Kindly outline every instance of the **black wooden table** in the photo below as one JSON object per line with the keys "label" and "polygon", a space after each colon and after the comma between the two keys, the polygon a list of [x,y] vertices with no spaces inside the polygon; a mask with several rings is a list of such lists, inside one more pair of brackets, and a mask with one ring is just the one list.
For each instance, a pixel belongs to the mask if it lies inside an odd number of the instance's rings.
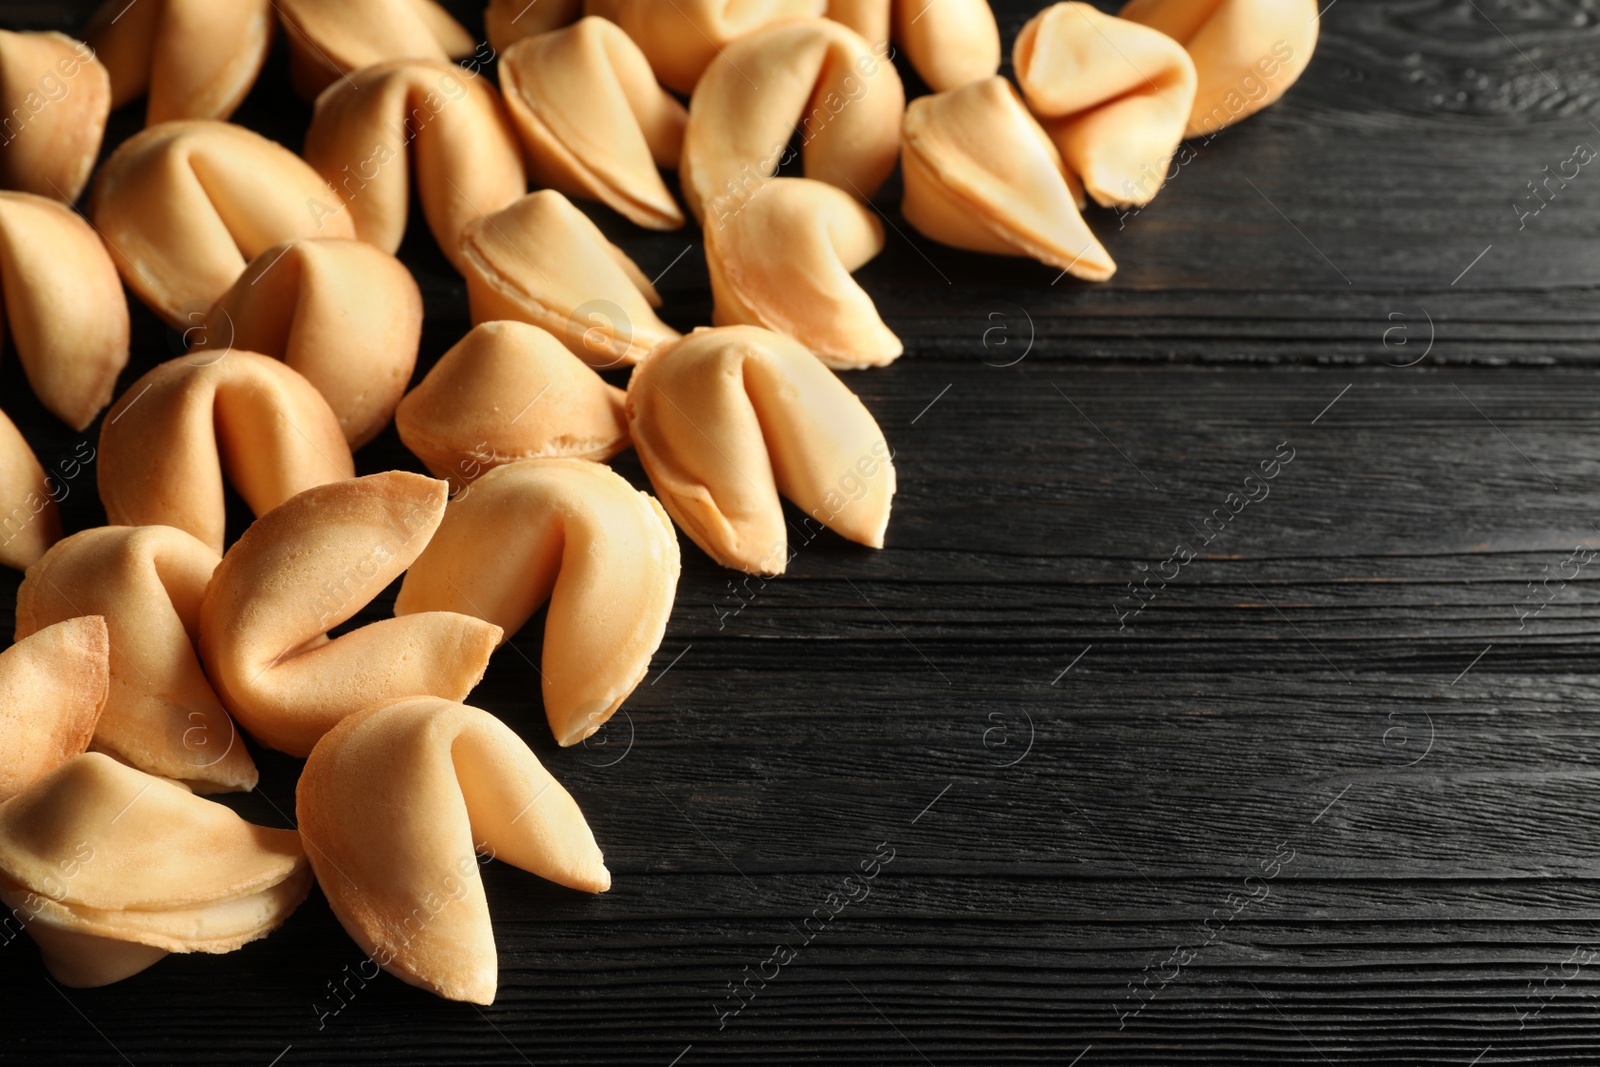
{"label": "black wooden table", "polygon": [[[1600,355],[1600,173],[1585,168],[1534,216],[1529,184],[1600,137],[1600,14],[1592,0],[1333,0],[1310,72],[1280,105],[1214,139],[1138,216],[1091,215],[1121,269],[1112,283],[1088,287],[1037,264],[958,253],[911,234],[887,188],[888,249],[860,275],[908,353],[888,369],[847,374],[896,448],[901,485],[883,552],[821,536],[800,551],[786,578],[740,591],[687,540],[678,603],[650,675],[605,734],[572,751],[554,747],[537,704],[538,623],[498,655],[473,701],[510,721],[582,803],[616,881],[599,899],[562,890],[498,863],[484,869],[502,965],[499,998],[489,1009],[441,1001],[384,975],[336,1002],[330,992],[363,958],[316,893],[278,933],[231,955],[175,957],[106,990],[53,989],[26,938],[0,952],[0,1062],[24,1064],[759,1064],[1600,1063],[1600,740],[1594,545],[1600,541],[1600,441],[1592,364]],[[705,260],[696,234],[644,235],[597,208],[594,217],[654,276],[679,329],[709,321]],[[467,329],[464,287],[416,225],[403,251],[427,299],[422,371]],[[237,120],[298,147],[310,111],[288,95],[281,43]],[[8,357],[0,397],[49,467],[83,440],[42,411]],[[261,789],[228,801],[259,822],[288,826],[298,762],[257,749]],[[175,351],[176,337],[136,307],[134,358],[121,387]],[[0,6],[12,26],[72,28],[81,7],[37,1]],[[390,431],[357,457],[361,472],[418,467]],[[87,473],[64,504],[69,530],[104,521]],[[1031,10],[1007,1],[1000,23],[1008,43]],[[138,127],[137,107],[113,117],[113,144]],[[0,576],[5,612],[19,577]],[[646,485],[631,453],[616,466]]]}

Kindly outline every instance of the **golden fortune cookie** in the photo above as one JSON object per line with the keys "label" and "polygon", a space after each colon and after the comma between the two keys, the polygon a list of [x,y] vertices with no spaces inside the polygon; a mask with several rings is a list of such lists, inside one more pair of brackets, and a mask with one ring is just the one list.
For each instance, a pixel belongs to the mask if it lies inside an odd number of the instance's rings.
{"label": "golden fortune cookie", "polygon": [[907,109],[903,132],[903,215],[912,226],[932,239],[959,248],[1001,255],[1029,256],[1085,280],[1106,280],[1117,267],[1080,215],[1077,193],[1057,149],[1005,79],[996,77],[948,92],[917,98]]}
{"label": "golden fortune cookie", "polygon": [[354,462],[336,416],[318,391],[300,374],[275,358],[234,349],[218,360],[203,352],[162,363],[133,384],[108,414],[101,430],[97,476],[100,496],[111,525],[168,525],[187,531],[220,555],[226,535],[224,476],[258,516],[307,488],[354,477]]}
{"label": "golden fortune cookie", "polygon": [[478,851],[569,888],[594,893],[606,891],[612,882],[591,831],[575,801],[514,732],[485,711],[439,698],[415,697],[373,706],[344,720],[319,741],[305,764],[296,791],[296,815],[321,886],[341,924],[373,962],[407,983],[453,1000],[492,1004],[497,988],[498,961],[491,919],[480,875]]}
{"label": "golden fortune cookie", "polygon": [[9,417],[0,411],[0,565],[20,570],[30,565],[61,537],[62,528],[55,484],[48,478],[28,444]]}
{"label": "golden fortune cookie", "polygon": [[462,270],[460,235],[469,223],[502,209],[526,192],[526,180],[518,148],[496,89],[447,61],[404,59],[375,64],[332,84],[318,97],[304,149],[305,159],[337,190],[355,226],[356,236],[392,253],[398,249],[406,229],[413,179],[428,223],[443,253]]}
{"label": "golden fortune cookie", "polygon": [[17,593],[16,632],[19,641],[88,611],[104,617],[112,648],[109,685],[92,747],[148,773],[179,782],[200,793],[254,789],[259,775],[245,744],[202,671],[194,645],[198,633],[200,605],[220,555],[190,534],[168,526],[109,526],[82,531],[62,540],[29,569]]}
{"label": "golden fortune cookie", "polygon": [[392,60],[407,59],[445,61],[474,55],[475,38],[442,7],[431,0],[273,0],[289,41],[291,79],[297,94],[311,101],[326,87],[361,69]]}
{"label": "golden fortune cookie", "polygon": [[172,952],[226,953],[267,935],[287,918],[309,892],[312,876],[297,831],[252,825],[224,806],[95,752],[74,758],[0,806],[0,899],[40,946],[45,965],[58,982],[71,987],[103,986],[135,974]]}
{"label": "golden fortune cookie", "polygon": [[899,154],[898,130],[906,106],[903,86],[893,66],[850,28],[827,19],[809,19],[778,24],[749,34],[722,50],[697,85],[691,100],[679,170],[683,192],[692,212],[709,226],[741,209],[758,188],[770,179],[788,152],[792,136],[799,136],[805,176],[835,185],[867,201],[891,174]]}
{"label": "golden fortune cookie", "polygon": [[1275,102],[1302,75],[1316,47],[1320,20],[1316,0],[1130,0],[1118,16],[1151,27],[1182,43],[1192,58],[1198,75],[1196,94],[1184,136],[1212,135]]}
{"label": "golden fortune cookie", "polygon": [[790,559],[780,492],[815,521],[856,542],[881,548],[896,484],[891,452],[870,412],[838,377],[797,341],[757,327],[702,328],[654,353],[632,373],[626,409],[636,450],[665,509],[688,536],[719,564],[754,574],[781,575]]}
{"label": "golden fortune cookie", "polygon": [[46,408],[74,429],[83,430],[110,401],[117,377],[128,361],[130,324],[126,299],[106,245],[84,219],[59,201],[26,193],[0,192],[0,275],[4,281],[4,321],[31,387]]}
{"label": "golden fortune cookie", "polygon": [[198,645],[205,668],[225,706],[248,732],[265,744],[298,757],[307,755],[320,737],[346,716],[377,702],[420,694],[460,700],[478,683],[501,636],[500,628],[468,615],[434,612],[377,621],[330,639],[327,633],[355,615],[408,567],[425,546],[444,515],[447,483],[415,474],[393,471],[308,489],[258,518],[228,551],[213,576],[202,603]]}
{"label": "golden fortune cookie", "polygon": [[96,177],[89,215],[116,255],[116,267],[137,296],[179,331],[193,327],[238,278],[251,258],[282,242],[301,237],[356,237],[353,223],[334,189],[301,159],[280,145],[238,125],[199,120],[152,125],[118,146]]}
{"label": "golden fortune cookie", "polygon": [[145,95],[147,124],[186,119],[226,119],[237,109],[254,85],[270,49],[274,27],[273,0],[105,0],[91,20],[86,37],[110,73],[112,106],[119,108]]}
{"label": "golden fortune cookie", "polygon": [[551,333],[587,364],[600,370],[634,364],[658,344],[680,336],[652,310],[662,302],[648,278],[622,250],[605,238],[597,226],[558,191],[544,189],[524,196],[501,211],[468,225],[463,235],[462,254],[473,323],[511,319],[535,325]]}
{"label": "golden fortune cookie", "polygon": [[523,460],[491,470],[449,506],[437,533],[406,574],[395,608],[396,616],[439,610],[477,615],[500,627],[507,641],[548,601],[540,675],[546,717],[559,745],[570,746],[594,734],[643,680],[671,613],[681,564],[676,534],[661,505],[608,468],[582,459]]}
{"label": "golden fortune cookie", "polygon": [[610,385],[545,330],[517,321],[492,321],[478,325],[440,358],[420,384],[401,401],[395,417],[400,439],[436,476],[458,487],[471,483],[490,469],[519,460],[567,457],[605,461],[629,444],[623,405],[625,392]]}
{"label": "golden fortune cookie", "polygon": [[771,178],[739,211],[727,219],[708,223],[704,237],[717,325],[757,325],[793,337],[834,370],[888,365],[902,353],[903,345],[881,320],[870,297],[850,275],[884,248],[884,230],[876,215],[844,190],[812,179]]}
{"label": "golden fortune cookie", "polygon": [[735,41],[764,27],[787,20],[820,17],[826,9],[826,0],[670,0],[585,0],[585,14],[616,22],[641,46],[660,83],[684,95],[693,92],[705,69]]}
{"label": "golden fortune cookie", "polygon": [[190,330],[192,364],[224,359],[233,347],[274,357],[301,373],[321,394],[335,414],[351,449],[365,445],[387,425],[412,376],[420,344],[423,310],[420,290],[407,268],[393,256],[366,242],[337,238],[293,240],[263,251],[205,316],[200,329]]}
{"label": "golden fortune cookie", "polygon": [[677,229],[686,221],[656,167],[677,168],[688,111],[658,84],[640,48],[613,22],[588,16],[570,27],[518,41],[502,57],[499,68],[507,109],[521,140],[531,178],[538,184],[575,196],[601,201],[642,227],[659,230]]}
{"label": "golden fortune cookie", "polygon": [[1024,26],[1015,43],[1012,60],[1024,98],[1058,148],[1067,168],[1079,179],[1089,196],[1102,206],[1131,206],[1147,204],[1162,187],[1173,155],[1181,141],[1194,98],[1196,82],[1195,67],[1183,47],[1164,34],[1135,22],[1104,15],[1087,3],[1069,2],[1047,7]]}
{"label": "golden fortune cookie", "polygon": [[105,619],[98,616],[81,616],[57,623],[25,637],[0,653],[0,802],[10,799],[50,772],[87,750],[107,696],[110,646]]}
{"label": "golden fortune cookie", "polygon": [[0,31],[0,149],[0,189],[18,190],[71,203],[76,201],[88,180],[99,152],[112,103],[111,76],[88,45],[56,32],[21,33]]}
{"label": "golden fortune cookie", "polygon": [[930,89],[938,93],[996,75],[1001,58],[1001,45],[998,27],[988,0],[829,0],[827,16],[844,24],[875,45],[891,38],[905,50],[908,60]]}

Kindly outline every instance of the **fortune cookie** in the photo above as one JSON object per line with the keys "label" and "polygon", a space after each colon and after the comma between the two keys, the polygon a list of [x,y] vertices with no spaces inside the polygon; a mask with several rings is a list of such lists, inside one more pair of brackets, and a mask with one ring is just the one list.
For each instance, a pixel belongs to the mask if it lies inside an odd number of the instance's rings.
{"label": "fortune cookie", "polygon": [[224,806],[95,752],[74,758],[0,806],[0,899],[40,946],[45,964],[58,981],[70,987],[100,986],[121,980],[159,961],[168,952],[226,953],[268,934],[288,917],[309,892],[312,874],[296,831],[252,825]]}
{"label": "fortune cookie", "polygon": [[77,199],[88,180],[100,148],[112,103],[110,75],[89,46],[57,32],[19,33],[0,31],[0,148],[0,188],[18,190],[71,203]]}
{"label": "fortune cookie", "polygon": [[623,391],[608,384],[544,330],[521,322],[495,321],[479,324],[442,356],[419,385],[402,400],[395,416],[400,439],[436,476],[459,488],[491,469],[517,460],[568,457],[605,461],[628,445]]}
{"label": "fortune cookie", "polygon": [[375,703],[415,694],[461,699],[478,683],[501,636],[500,628],[470,616],[440,611],[378,621],[331,639],[326,635],[370,602],[419,555],[444,515],[447,483],[411,473],[393,471],[306,490],[258,519],[227,552],[212,578],[202,602],[199,647],[204,665],[223,703],[257,740],[292,755],[305,756],[321,736],[347,715]]}
{"label": "fortune cookie", "polygon": [[502,57],[499,68],[507,109],[522,143],[530,174],[535,182],[573,196],[598,199],[642,227],[659,230],[679,229],[686,220],[655,168],[677,168],[688,111],[659,85],[637,44],[612,22],[589,16],[570,27],[518,41]]}
{"label": "fortune cookie", "polygon": [[451,504],[437,533],[406,574],[394,609],[397,616],[438,609],[476,615],[500,626],[507,641],[548,600],[540,675],[546,715],[558,743],[566,747],[589,737],[602,726],[643,679],[671,612],[681,564],[676,535],[661,505],[608,468],[582,459],[520,461],[491,470]]}
{"label": "fortune cookie", "polygon": [[502,54],[515,43],[525,38],[552,31],[573,22],[582,12],[582,0],[490,0],[484,12],[486,34],[490,47]]}
{"label": "fortune cookie", "polygon": [[107,695],[110,647],[105,620],[97,615],[69,619],[26,636],[0,654],[0,802],[10,799],[53,770],[87,750]]}
{"label": "fortune cookie", "polygon": [[355,228],[337,193],[301,159],[282,146],[238,125],[199,120],[165,123],[146,128],[120,145],[105,163],[96,180],[90,207],[91,218],[117,255],[117,268],[139,298],[180,331],[196,324],[243,272],[249,260],[278,243],[298,237],[355,237]]}
{"label": "fortune cookie", "polygon": [[888,40],[891,32],[924,82],[935,92],[946,91],[996,74],[1001,58],[1001,41],[995,18],[987,0],[829,0],[827,16],[846,25],[875,45]]}
{"label": "fortune cookie", "polygon": [[661,347],[634,371],[628,386],[627,413],[636,450],[665,508],[679,526],[718,563],[753,574],[782,574],[789,559],[780,492],[817,522],[856,542],[881,548],[896,484],[891,453],[873,416],[837,376],[796,341],[754,326],[699,328],[684,339]]}
{"label": "fortune cookie", "polygon": [[348,717],[320,740],[304,766],[296,791],[297,818],[319,882],[341,924],[373,962],[405,982],[450,999],[489,1005],[497,991],[497,952],[476,850],[554,882],[583,892],[604,892],[612,882],[601,852],[577,804],[515,733],[487,712],[438,698],[418,697],[382,704]]}
{"label": "fortune cookie", "polygon": [[782,23],[749,34],[725,48],[707,69],[692,96],[679,169],[684,196],[697,219],[717,219],[740,209],[783,161],[792,138],[799,136],[805,176],[838,186],[865,201],[870,198],[893,171],[898,155],[898,129],[905,110],[904,88],[892,64],[878,56],[862,37],[841,24],[820,18]]}
{"label": "fortune cookie", "polygon": [[3,282],[4,314],[16,352],[34,392],[49,410],[78,431],[86,427],[111,399],[117,376],[128,361],[130,328],[126,299],[106,246],[82,217],[58,201],[25,193],[0,192],[0,278]]}
{"label": "fortune cookie", "polygon": [[452,263],[462,270],[460,240],[466,224],[508,206],[526,191],[526,179],[516,143],[495,88],[448,61],[407,59],[385,62],[363,69],[332,85],[318,97],[304,149],[305,158],[339,192],[353,220],[357,237],[392,253],[398,249],[406,229],[413,167],[418,196],[436,241]]}
{"label": "fortune cookie", "polygon": [[680,336],[652,310],[661,303],[651,282],[623,251],[606,239],[596,225],[558,191],[542,190],[524,196],[502,211],[470,223],[463,234],[462,253],[472,319],[475,325],[498,319],[528,322],[551,333],[588,365],[601,369],[634,364],[659,343]]}
{"label": "fortune cookie", "polygon": [[366,444],[385,427],[411,378],[419,349],[423,311],[420,291],[409,271],[393,256],[366,242],[332,238],[293,240],[261,252],[206,316],[200,330],[191,330],[191,364],[223,359],[235,347],[276,357],[306,377],[332,408],[352,450]]}
{"label": "fortune cookie", "polygon": [[1058,148],[1068,169],[1081,181],[1089,196],[1102,206],[1144,205],[1159,191],[1184,132],[1195,94],[1195,69],[1187,52],[1167,35],[1135,22],[1104,15],[1085,2],[1056,3],[1029,20],[1016,40],[1013,52],[1014,68],[1025,99]]}
{"label": "fortune cookie", "polygon": [[302,375],[276,359],[235,349],[219,359],[203,353],[167,361],[140,378],[111,410],[101,429],[97,486],[111,525],[170,525],[188,532],[221,554],[226,530],[224,475],[258,516],[308,487],[354,477],[353,459],[336,416],[321,395]]}
{"label": "fortune cookie", "polygon": [[290,72],[295,91],[308,101],[315,98],[325,87],[354,72],[379,63],[402,58],[445,61],[473,55],[474,37],[433,0],[275,0],[274,4],[283,22],[290,47]]}
{"label": "fortune cookie", "polygon": [[273,0],[106,0],[93,16],[86,37],[110,73],[112,105],[119,108],[145,94],[147,124],[186,119],[226,119],[236,110],[256,81],[270,49],[273,29]]}
{"label": "fortune cookie", "polygon": [[11,420],[0,411],[0,565],[22,570],[29,566],[60,538],[62,530],[56,491],[28,444]]}
{"label": "fortune cookie", "polygon": [[1029,256],[1081,278],[1098,281],[1111,277],[1117,267],[1081,217],[1075,189],[1057,149],[1004,78],[996,77],[943,93],[918,98],[907,108],[903,131],[904,218],[931,239],[960,248],[1002,255]]}
{"label": "fortune cookie", "polygon": [[1130,0],[1118,16],[1151,27],[1182,43],[1192,58],[1198,75],[1197,91],[1184,136],[1211,135],[1275,102],[1303,73],[1316,46],[1319,22],[1317,0]]}
{"label": "fortune cookie", "polygon": [[670,0],[586,0],[584,13],[615,21],[640,45],[661,83],[680,93],[690,94],[710,63],[734,41],[770,24],[791,19],[820,17],[826,9],[826,0]]}
{"label": "fortune cookie", "polygon": [[220,558],[216,552],[184,531],[165,526],[114,526],[84,530],[61,541],[29,569],[17,593],[16,632],[19,641],[87,611],[104,617],[112,648],[109,688],[92,747],[149,773],[184,783],[198,792],[254,789],[259,776],[245,745],[201,669],[194,646],[202,597]]}
{"label": "fortune cookie", "polygon": [[705,244],[717,325],[754,324],[793,337],[833,369],[848,369],[887,365],[904,351],[901,342],[882,322],[871,299],[849,274],[883,250],[884,230],[874,213],[842,189],[810,179],[772,178],[727,220],[706,223]]}

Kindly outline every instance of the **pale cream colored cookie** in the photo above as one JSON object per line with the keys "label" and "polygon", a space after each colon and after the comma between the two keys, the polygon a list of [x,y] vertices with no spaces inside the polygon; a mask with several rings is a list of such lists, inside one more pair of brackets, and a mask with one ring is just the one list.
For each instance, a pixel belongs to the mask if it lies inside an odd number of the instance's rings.
{"label": "pale cream colored cookie", "polygon": [[518,41],[503,54],[499,69],[508,112],[520,137],[532,180],[572,196],[599,200],[643,227],[664,231],[681,227],[685,220],[656,167],[677,168],[688,111],[658,84],[640,48],[613,22],[590,16],[569,27]]}
{"label": "pale cream colored cookie", "polygon": [[627,412],[635,447],[662,503],[677,524],[719,564],[755,574],[782,574],[788,562],[788,543],[780,493],[816,521],[848,539],[881,548],[895,488],[892,455],[875,420],[858,398],[814,355],[792,339],[752,326],[703,328],[656,351],[634,371],[628,387]]}
{"label": "pale cream colored cookie", "polygon": [[498,961],[488,905],[478,871],[478,851],[570,888],[599,893],[612,884],[601,853],[577,804],[514,732],[485,711],[437,698],[415,697],[373,707],[346,718],[319,741],[306,763],[297,788],[297,819],[324,893],[341,924],[371,960],[405,982],[451,999],[489,1005],[496,994]]}
{"label": "pale cream colored cookie", "polygon": [[238,731],[204,675],[195,650],[201,600],[220,558],[216,552],[186,532],[168,526],[113,526],[85,530],[64,539],[30,567],[17,593],[16,634],[19,641],[87,612],[104,617],[112,648],[109,686],[92,747],[146,772],[183,783],[199,793],[253,789],[259,773]]}
{"label": "pale cream colored cookie", "polygon": [[353,459],[336,415],[311,383],[285,363],[253,352],[230,350],[219,359],[204,351],[162,363],[132,385],[109,413],[101,429],[97,475],[100,496],[111,525],[169,525],[188,532],[221,554],[227,530],[223,476],[259,516],[308,487],[354,477]]}
{"label": "pale cream colored cookie", "polygon": [[629,444],[623,405],[625,392],[608,384],[545,330],[518,321],[495,321],[479,324],[442,356],[419,385],[401,401],[395,416],[400,438],[434,475],[459,488],[499,465],[526,459],[568,457],[605,461]]}
{"label": "pale cream colored cookie", "polygon": [[87,750],[106,701],[108,688],[110,645],[105,618],[95,615],[67,619],[21,638],[0,654],[0,802],[10,799],[53,770]]}
{"label": "pale cream colored cookie", "polygon": [[434,612],[378,621],[331,639],[327,633],[352,617],[406,569],[425,546],[445,513],[447,483],[415,474],[393,471],[308,489],[260,517],[228,551],[213,576],[202,603],[198,645],[205,668],[225,706],[246,730],[265,744],[299,757],[308,754],[319,738],[344,717],[376,702],[418,695],[460,700],[477,684],[502,633],[499,627],[464,614]]}
{"label": "pale cream colored cookie", "polygon": [[312,875],[296,831],[252,825],[224,806],[95,752],[76,757],[0,805],[0,899],[40,946],[46,966],[61,984],[78,987],[103,986],[143,970],[170,952],[229,953],[277,928],[308,894]]}
{"label": "pale cream colored cookie", "polygon": [[500,626],[507,640],[548,601],[540,677],[546,715],[558,743],[566,747],[589,737],[605,723],[642,680],[662,639],[673,604],[680,566],[676,533],[661,505],[605,466],[576,458],[519,461],[491,470],[449,506],[438,532],[407,573],[394,609],[399,616],[439,609],[476,615]]}
{"label": "pale cream colored cookie", "polygon": [[365,241],[331,239],[297,239],[263,251],[205,316],[200,329],[190,331],[192,364],[222,359],[233,348],[274,356],[302,374],[327,399],[352,449],[359,448],[385,428],[412,376],[419,348],[423,313],[421,294],[411,274],[399,260]]}

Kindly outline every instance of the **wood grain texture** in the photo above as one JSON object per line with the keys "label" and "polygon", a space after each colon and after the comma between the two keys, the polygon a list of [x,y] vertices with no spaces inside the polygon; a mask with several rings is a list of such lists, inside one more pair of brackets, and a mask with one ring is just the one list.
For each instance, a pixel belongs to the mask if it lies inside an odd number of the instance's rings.
{"label": "wood grain texture", "polygon": [[[1591,1063],[1600,1061],[1599,680],[1600,563],[1581,570],[1533,614],[1529,588],[1600,537],[1600,448],[1591,365],[1600,355],[1600,174],[1586,171],[1520,227],[1514,203],[1579,141],[1600,143],[1600,33],[1591,4],[1548,0],[1335,0],[1309,73],[1281,104],[1204,145],[1153,205],[1136,216],[1091,215],[1122,269],[1108,285],[1084,286],[1034,263],[961,254],[912,235],[884,190],[890,245],[860,276],[908,352],[891,368],[847,375],[896,447],[901,486],[885,550],[873,553],[825,533],[803,546],[784,579],[739,589],[687,541],[678,604],[650,675],[612,726],[584,748],[556,750],[537,702],[538,619],[499,654],[473,700],[516,727],[583,805],[616,879],[609,894],[586,899],[495,863],[484,868],[502,958],[499,1000],[488,1009],[442,1002],[389,978],[349,981],[362,957],[317,894],[269,939],[224,957],[176,957],[104,991],[54,990],[25,938],[0,947],[0,1062],[23,1064],[880,1064]],[[711,308],[700,241],[692,234],[643,234],[598,208],[596,221],[656,276],[674,326],[703,324]],[[402,249],[427,302],[422,371],[466,330],[464,288],[417,224]],[[237,120],[298,148],[310,110],[288,95],[281,42]],[[50,467],[83,441],[42,411],[11,359],[0,365],[0,400]],[[256,821],[288,826],[298,761],[258,750],[261,789],[228,801]],[[135,355],[122,386],[177,350],[175,335],[135,307]],[[72,28],[88,4],[7,3],[9,25]],[[735,1016],[731,991],[783,944],[796,954]],[[89,471],[73,483],[63,509],[70,530],[103,522]],[[361,471],[419,467],[389,430],[357,457]],[[882,848],[895,857],[825,924],[813,917]],[[1228,497],[1284,447],[1294,450],[1261,498],[1231,513]],[[1134,615],[1129,590],[1183,546],[1195,553]],[[1008,43],[1032,8],[997,3]],[[113,116],[113,143],[138,127],[137,108]],[[0,574],[0,633],[19,577]],[[616,467],[645,486],[631,453]]]}

